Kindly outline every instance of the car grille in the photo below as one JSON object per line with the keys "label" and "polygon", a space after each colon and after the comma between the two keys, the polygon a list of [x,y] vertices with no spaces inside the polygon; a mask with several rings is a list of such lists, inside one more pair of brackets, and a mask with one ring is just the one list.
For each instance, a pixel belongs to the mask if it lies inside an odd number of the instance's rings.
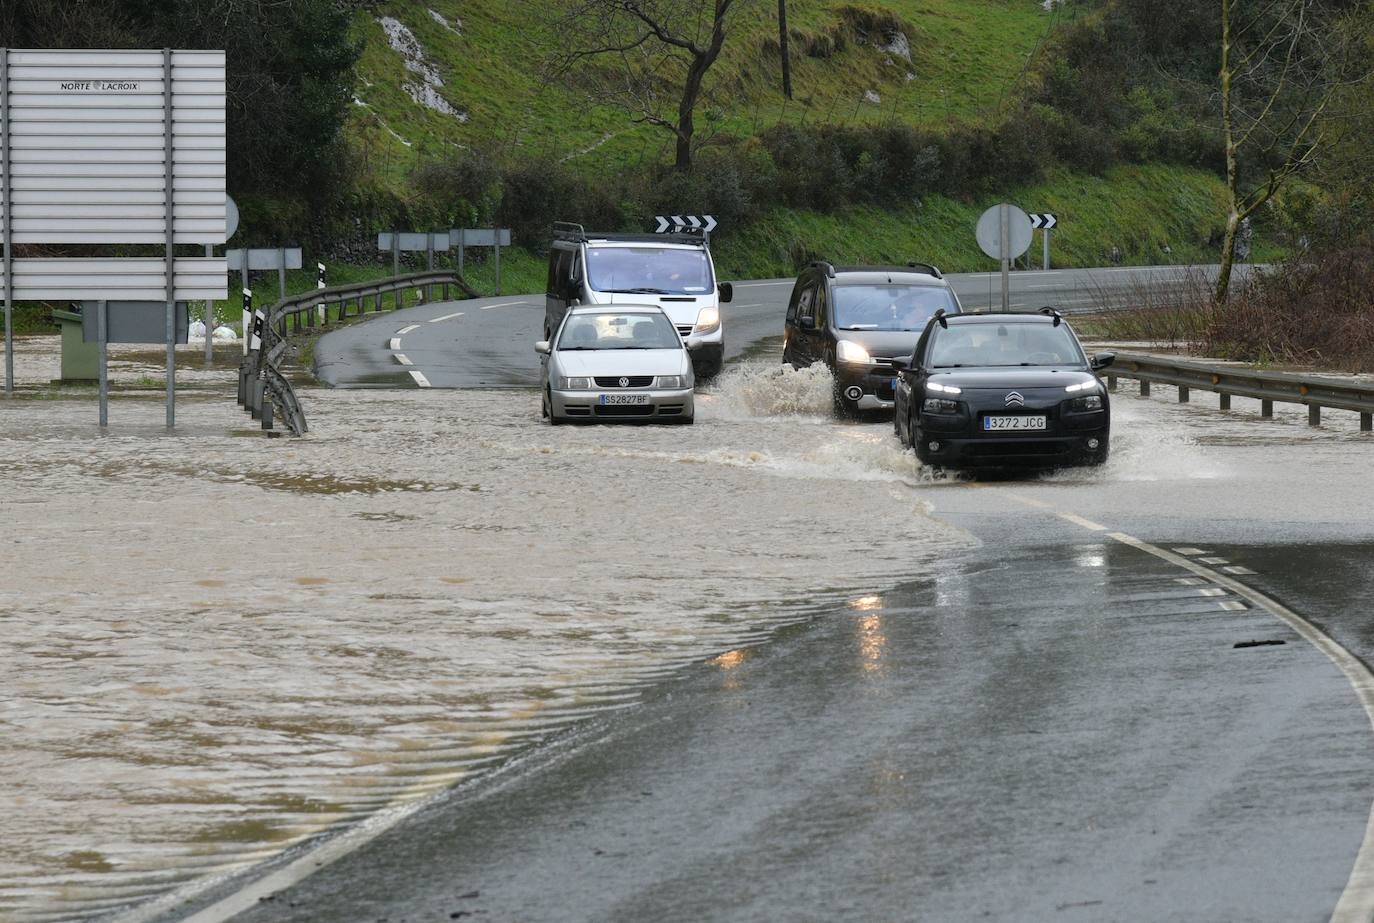
{"label": "car grille", "polygon": [[655,412],[655,406],[648,404],[639,405],[598,405],[594,408],[596,416],[603,417],[653,416]]}
{"label": "car grille", "polygon": [[[654,376],[598,376],[594,379],[597,386],[603,388],[619,388],[623,387],[634,388],[647,388],[653,384]],[[621,385],[621,377],[626,377],[628,384]]]}
{"label": "car grille", "polygon": [[1072,447],[1064,442],[1037,440],[1018,440],[1013,442],[983,443],[973,442],[967,445],[964,450],[965,456],[988,457],[1035,457],[1063,455]]}
{"label": "car grille", "polygon": [[677,330],[681,336],[685,337],[691,334],[694,328],[693,324],[689,324],[685,325],[676,325]]}

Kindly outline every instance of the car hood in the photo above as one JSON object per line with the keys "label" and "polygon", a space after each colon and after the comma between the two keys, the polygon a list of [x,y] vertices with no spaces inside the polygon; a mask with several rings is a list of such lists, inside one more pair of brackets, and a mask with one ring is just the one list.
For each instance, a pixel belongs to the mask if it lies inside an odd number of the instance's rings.
{"label": "car hood", "polygon": [[841,330],[834,330],[836,340],[847,340],[855,343],[864,348],[872,358],[909,358],[914,351],[915,346],[921,334],[921,330],[909,331]]}
{"label": "car hood", "polygon": [[972,389],[1023,390],[1060,388],[1096,379],[1092,372],[1079,368],[1028,367],[994,368],[973,368],[945,369],[933,371],[928,380],[938,383],[956,386],[966,390]]}
{"label": "car hood", "polygon": [[576,351],[560,350],[555,353],[555,360],[562,374],[568,376],[672,375],[685,374],[689,361],[685,350],[681,348],[643,350],[619,349],[588,351]]}

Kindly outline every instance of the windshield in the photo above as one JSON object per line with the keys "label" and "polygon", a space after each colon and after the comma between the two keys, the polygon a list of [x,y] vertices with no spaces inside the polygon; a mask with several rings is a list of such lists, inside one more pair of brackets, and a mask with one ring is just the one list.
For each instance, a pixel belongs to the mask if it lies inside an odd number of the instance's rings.
{"label": "windshield", "polygon": [[958,307],[949,291],[943,287],[887,284],[867,285],[839,285],[834,287],[834,323],[837,328],[847,330],[910,331],[923,330],[931,316],[941,307],[950,313],[958,313]]}
{"label": "windshield", "polygon": [[657,294],[703,294],[713,292],[715,288],[709,260],[703,249],[678,249],[646,246],[642,247],[588,247],[587,252],[588,283],[594,291]]}
{"label": "windshield", "polygon": [[1086,365],[1083,355],[1066,326],[1035,323],[1011,322],[954,325],[933,331],[933,341],[930,351],[930,364],[935,368]]}
{"label": "windshield", "polygon": [[682,349],[682,344],[671,322],[663,314],[591,314],[570,316],[562,329],[558,345],[559,351],[634,349]]}

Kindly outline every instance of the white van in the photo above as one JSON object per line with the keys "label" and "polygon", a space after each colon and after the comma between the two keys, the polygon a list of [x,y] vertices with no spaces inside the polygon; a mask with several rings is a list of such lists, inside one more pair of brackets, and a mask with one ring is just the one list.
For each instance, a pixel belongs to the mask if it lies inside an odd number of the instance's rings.
{"label": "white van", "polygon": [[724,361],[724,335],[720,306],[733,300],[732,284],[717,282],[707,236],[701,232],[650,234],[588,233],[581,225],[556,222],[549,260],[544,338],[550,340],[571,305],[656,304],[667,314],[683,339],[693,337],[692,361],[697,379],[718,375]]}

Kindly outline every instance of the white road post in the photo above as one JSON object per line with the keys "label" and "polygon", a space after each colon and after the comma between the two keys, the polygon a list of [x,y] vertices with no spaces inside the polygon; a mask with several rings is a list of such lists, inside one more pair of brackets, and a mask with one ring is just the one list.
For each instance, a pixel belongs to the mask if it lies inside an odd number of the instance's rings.
{"label": "white road post", "polygon": [[[205,325],[205,360],[207,367],[213,362],[213,334],[215,326],[214,311],[214,300],[206,300],[206,304],[204,321]],[[205,248],[206,257],[211,259],[214,255],[214,246],[207,244]]]}
{"label": "white road post", "polygon": [[[322,291],[326,286],[325,277],[326,271],[325,264],[317,262],[317,289]],[[323,299],[317,307],[317,314],[321,327],[325,322],[325,314],[326,308]]]}

